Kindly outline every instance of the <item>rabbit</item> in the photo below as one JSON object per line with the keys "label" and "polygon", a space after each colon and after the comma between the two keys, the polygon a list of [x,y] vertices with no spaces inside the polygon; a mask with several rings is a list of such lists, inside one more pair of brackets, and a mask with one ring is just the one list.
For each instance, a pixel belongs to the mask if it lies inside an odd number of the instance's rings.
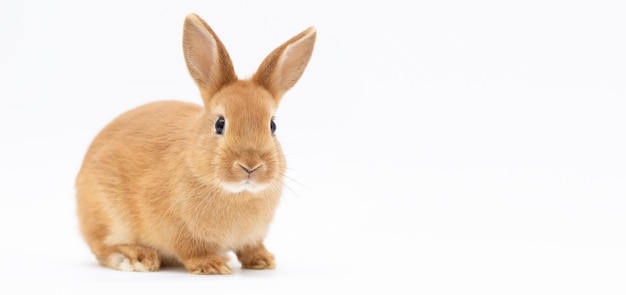
{"label": "rabbit", "polygon": [[275,257],[265,248],[264,241],[280,199],[287,162],[275,134],[274,114],[284,94],[299,80],[310,60],[316,39],[316,28],[310,27],[273,50],[262,62],[257,71],[249,79],[239,79],[224,45],[205,21],[194,13],[185,17],[183,33],[183,53],[189,73],[199,88],[203,105],[177,101],[152,102],[123,113],[100,131],[88,148],[76,179],[76,204],[80,233],[101,266],[118,270],[143,272],[159,270],[162,265],[179,264],[192,274],[229,274],[233,272],[228,263],[228,252],[233,251],[244,269],[275,269]]}

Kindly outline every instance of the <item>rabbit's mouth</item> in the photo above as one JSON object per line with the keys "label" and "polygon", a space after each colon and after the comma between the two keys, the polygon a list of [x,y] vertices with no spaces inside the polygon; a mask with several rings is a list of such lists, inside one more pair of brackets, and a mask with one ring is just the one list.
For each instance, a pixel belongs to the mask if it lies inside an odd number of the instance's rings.
{"label": "rabbit's mouth", "polygon": [[221,182],[222,188],[229,192],[234,193],[238,193],[246,191],[252,193],[257,193],[265,189],[270,185],[266,184],[260,184],[248,178],[248,179],[238,183],[233,183]]}

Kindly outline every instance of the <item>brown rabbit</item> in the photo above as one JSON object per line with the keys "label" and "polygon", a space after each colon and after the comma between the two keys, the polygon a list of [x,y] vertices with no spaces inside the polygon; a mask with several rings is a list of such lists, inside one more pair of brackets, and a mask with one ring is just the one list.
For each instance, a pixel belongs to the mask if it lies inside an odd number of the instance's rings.
{"label": "brown rabbit", "polygon": [[238,80],[228,53],[212,29],[198,15],[190,14],[185,19],[183,37],[184,56],[190,73],[200,90],[204,106],[175,101],[154,102],[126,112],[113,121],[97,135],[87,152],[76,182],[78,214],[82,235],[102,266],[129,271],[157,271],[163,262],[182,263],[189,272],[196,274],[230,274],[227,252],[234,251],[243,268],[272,270],[275,266],[274,257],[265,247],[263,242],[281,195],[286,166],[284,156],[274,132],[276,127],[273,116],[283,95],[298,81],[310,59],[316,38],[316,30],[311,27],[282,44],[267,56],[251,79]]}

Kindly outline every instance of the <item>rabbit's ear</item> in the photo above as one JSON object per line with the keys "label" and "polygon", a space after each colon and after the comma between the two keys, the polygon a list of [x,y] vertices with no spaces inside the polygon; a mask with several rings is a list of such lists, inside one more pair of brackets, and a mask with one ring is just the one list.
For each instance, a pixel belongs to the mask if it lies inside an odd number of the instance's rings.
{"label": "rabbit's ear", "polygon": [[191,75],[200,89],[205,106],[213,95],[224,86],[238,79],[236,75],[230,58],[224,46],[212,29],[198,16],[194,14],[190,14],[185,18],[183,37],[183,47],[186,64]]}
{"label": "rabbit's ear", "polygon": [[252,80],[261,85],[269,91],[278,102],[279,102],[285,92],[289,90],[299,79],[308,63],[312,54],[316,38],[316,31],[314,27],[310,27],[289,40],[277,48],[267,56],[253,76]]}

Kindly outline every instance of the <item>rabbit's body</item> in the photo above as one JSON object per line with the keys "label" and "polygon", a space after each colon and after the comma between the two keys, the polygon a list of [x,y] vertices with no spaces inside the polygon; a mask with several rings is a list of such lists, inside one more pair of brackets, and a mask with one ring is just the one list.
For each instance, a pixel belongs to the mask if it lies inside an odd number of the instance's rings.
{"label": "rabbit's body", "polygon": [[[81,213],[83,221],[92,218],[94,223],[106,223],[94,228],[103,228],[112,223],[113,229],[110,234],[100,230],[88,235],[111,244],[140,244],[159,249],[165,256],[174,256],[175,241],[191,237],[199,243],[207,241],[221,245],[223,251],[238,249],[262,239],[265,235],[279,199],[276,191],[260,195],[246,191],[234,194],[215,186],[200,185],[200,181],[190,172],[185,146],[193,145],[196,139],[189,137],[189,130],[203,111],[201,106],[173,101],[163,101],[149,104],[130,111],[117,118],[97,136],[85,159],[84,168],[78,179],[80,194],[98,195],[98,204],[89,204],[90,208]],[[212,200],[215,198],[224,198],[227,200]]]}
{"label": "rabbit's body", "polygon": [[[315,31],[310,29],[293,38],[269,55],[251,80],[237,80],[228,55],[217,37],[198,16],[189,15],[185,27],[185,53],[190,72],[201,90],[204,106],[174,101],[165,101],[148,104],[122,114],[101,131],[90,146],[77,179],[77,205],[82,234],[101,264],[116,269],[136,271],[153,271],[159,269],[162,261],[181,262],[190,272],[204,274],[227,274],[232,272],[226,264],[228,251],[234,251],[245,268],[265,269],[274,267],[274,257],[265,249],[263,242],[279,201],[286,167],[285,160],[274,132],[273,115],[284,92],[297,81],[308,61],[315,37]],[[290,61],[294,54],[301,60]]]}

